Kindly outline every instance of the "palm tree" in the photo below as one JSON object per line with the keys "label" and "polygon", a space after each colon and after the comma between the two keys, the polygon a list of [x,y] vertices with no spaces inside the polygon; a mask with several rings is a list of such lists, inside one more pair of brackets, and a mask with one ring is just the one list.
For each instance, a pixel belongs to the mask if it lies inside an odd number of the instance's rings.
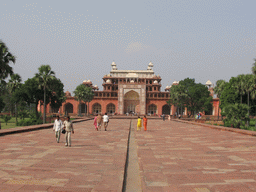
{"label": "palm tree", "polygon": [[[224,80],[219,80],[216,82],[216,86],[214,88],[214,93],[218,95],[217,96],[219,99],[219,105],[220,107],[220,100],[221,94],[224,89],[224,87],[226,83],[226,81]],[[219,118],[219,107],[218,108],[218,120]]]}
{"label": "palm tree", "polygon": [[7,79],[8,75],[12,75],[13,73],[12,67],[9,66],[9,62],[11,62],[15,63],[15,58],[9,51],[7,46],[0,40],[0,81],[3,81],[6,77]]}
{"label": "palm tree", "polygon": [[245,93],[245,91],[244,84],[246,83],[245,79],[245,75],[244,74],[240,74],[242,75],[239,75],[235,78],[234,85],[233,85],[237,93],[240,94],[241,103],[242,105],[242,97]]}
{"label": "palm tree", "polygon": [[[21,78],[19,74],[13,74],[12,76],[11,74],[11,79],[9,81],[8,85],[10,89],[10,92],[13,93],[15,92],[15,90],[19,89],[21,85]],[[15,101],[15,110],[16,124],[17,122],[17,104]]]}
{"label": "palm tree", "polygon": [[[247,103],[249,108],[249,99],[250,94],[255,95],[251,93],[255,92],[254,91],[254,75],[250,74],[246,74],[244,77],[244,90],[246,94],[247,92]],[[247,119],[247,126],[249,126],[249,122]],[[248,117],[249,115],[249,109],[248,110]]]}
{"label": "palm tree", "polygon": [[252,72],[255,76],[256,75],[256,59],[254,59],[255,62],[253,63]]}
{"label": "palm tree", "polygon": [[39,84],[39,88],[43,87],[44,91],[44,103],[43,101],[44,106],[43,123],[45,123],[46,115],[46,88],[48,87],[49,81],[55,78],[55,74],[52,70],[51,72],[51,67],[48,65],[42,65],[38,68],[39,72],[40,73],[36,73],[36,80],[37,80]]}

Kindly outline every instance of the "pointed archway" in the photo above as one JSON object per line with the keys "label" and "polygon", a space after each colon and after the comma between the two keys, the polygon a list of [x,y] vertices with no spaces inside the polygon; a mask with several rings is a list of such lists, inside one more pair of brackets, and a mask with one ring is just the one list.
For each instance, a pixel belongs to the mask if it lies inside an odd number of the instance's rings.
{"label": "pointed archway", "polygon": [[132,112],[136,113],[140,113],[140,103],[139,94],[135,91],[132,90],[128,92],[124,95],[124,113],[132,113]]}

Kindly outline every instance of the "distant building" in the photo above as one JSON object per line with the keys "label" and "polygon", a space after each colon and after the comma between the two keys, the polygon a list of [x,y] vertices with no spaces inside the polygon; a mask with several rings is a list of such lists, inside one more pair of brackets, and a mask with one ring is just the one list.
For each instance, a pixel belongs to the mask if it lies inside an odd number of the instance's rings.
{"label": "distant building", "polygon": [[[109,74],[103,77],[103,91],[99,91],[98,85],[93,85],[90,80],[83,81],[83,84],[92,88],[94,92],[94,99],[89,103],[89,107],[84,103],[81,104],[82,113],[87,113],[87,108],[89,108],[89,114],[103,113],[123,115],[129,113],[141,115],[147,114],[154,115],[168,114],[175,115],[176,113],[187,115],[186,109],[177,109],[174,105],[170,108],[166,101],[169,101],[169,90],[173,85],[177,85],[180,82],[174,81],[172,85],[165,88],[165,91],[161,91],[161,77],[153,72],[153,63],[149,62],[147,70],[118,70],[115,62],[111,62],[112,69]],[[67,90],[66,95],[66,100],[60,108],[61,109],[51,109],[49,105],[47,105],[46,113],[56,113],[74,115],[79,114],[79,102],[75,100]],[[219,98],[214,98],[212,111],[207,114],[216,116],[218,115]],[[206,83],[213,97],[213,88],[212,83],[208,80]],[[41,112],[43,109],[41,105]]]}

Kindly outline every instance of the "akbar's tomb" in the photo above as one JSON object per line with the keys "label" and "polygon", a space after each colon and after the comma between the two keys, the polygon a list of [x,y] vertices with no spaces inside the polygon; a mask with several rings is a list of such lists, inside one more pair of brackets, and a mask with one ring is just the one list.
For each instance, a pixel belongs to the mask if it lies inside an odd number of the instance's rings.
{"label": "akbar's tomb", "polygon": [[[94,92],[94,99],[89,103],[89,107],[83,101],[81,104],[81,113],[87,113],[87,108],[89,108],[89,112],[90,114],[101,113],[115,114],[122,115],[133,112],[140,115],[149,114],[155,114],[159,115],[164,114],[169,114],[173,115],[177,112],[187,115],[186,109],[179,109],[174,106],[169,107],[167,103],[169,99],[169,91],[170,87],[179,83],[179,82],[174,81],[172,85],[166,87],[164,91],[161,91],[161,77],[153,72],[153,64],[151,61],[148,65],[147,70],[118,70],[115,62],[111,63],[112,68],[109,74],[103,77],[103,91],[100,91],[97,85],[93,85],[90,80],[83,81],[83,84],[92,88]],[[66,100],[59,109],[52,109],[48,104],[46,110],[47,113],[56,113],[73,115],[77,115],[79,112],[79,103],[67,90],[66,95]],[[213,98],[213,105],[212,110],[206,115],[218,116],[219,98]],[[214,96],[212,83],[208,80],[206,84],[212,96]]]}

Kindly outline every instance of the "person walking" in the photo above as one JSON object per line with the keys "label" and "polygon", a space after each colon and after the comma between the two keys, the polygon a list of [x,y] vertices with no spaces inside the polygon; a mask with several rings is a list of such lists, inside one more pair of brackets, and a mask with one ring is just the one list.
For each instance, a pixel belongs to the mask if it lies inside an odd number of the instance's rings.
{"label": "person walking", "polygon": [[97,129],[100,130],[101,130],[102,121],[102,117],[100,113],[99,112],[97,119]]}
{"label": "person walking", "polygon": [[104,116],[103,115],[103,120],[105,131],[106,131],[109,121],[109,118],[106,112]]}
{"label": "person walking", "polygon": [[97,121],[97,117],[98,115],[97,113],[94,119],[94,125],[96,130],[98,131]]}
{"label": "person walking", "polygon": [[141,121],[142,121],[140,117],[138,115],[137,127],[137,131],[141,131],[142,124]]}
{"label": "person walking", "polygon": [[147,131],[147,119],[145,114],[143,120],[144,131]]}
{"label": "person walking", "polygon": [[162,114],[163,121],[165,121],[165,114]]}
{"label": "person walking", "polygon": [[74,135],[74,130],[72,122],[71,123],[70,118],[68,115],[67,120],[64,121],[64,128],[66,131],[65,135],[66,137],[66,141],[65,146],[67,146],[71,147],[71,131]]}
{"label": "person walking", "polygon": [[55,131],[55,135],[57,143],[59,143],[61,132],[61,131],[63,124],[58,115],[57,118],[55,120],[53,128],[53,131]]}

